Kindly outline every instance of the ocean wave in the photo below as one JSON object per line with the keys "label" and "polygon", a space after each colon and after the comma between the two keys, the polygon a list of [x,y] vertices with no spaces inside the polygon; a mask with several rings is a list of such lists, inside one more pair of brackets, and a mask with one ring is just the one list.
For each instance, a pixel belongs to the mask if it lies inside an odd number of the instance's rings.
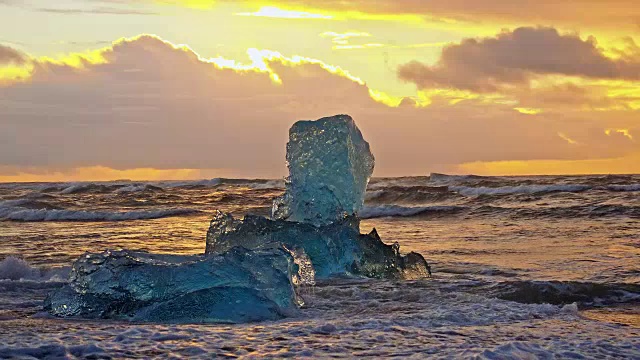
{"label": "ocean wave", "polygon": [[480,187],[458,186],[449,186],[449,190],[454,191],[465,196],[497,195],[524,194],[530,194],[556,192],[582,192],[593,188],[592,186],[586,185],[573,185],[557,184],[555,185],[524,185],[514,186],[492,187]]}
{"label": "ocean wave", "polygon": [[268,180],[270,181],[262,182],[255,182],[247,183],[247,187],[248,187],[255,190],[278,189],[283,189],[285,188],[285,184],[284,180]]}
{"label": "ocean wave", "polygon": [[583,205],[560,207],[517,208],[513,209],[509,208],[493,207],[489,206],[480,208],[484,211],[490,210],[490,212],[511,213],[515,218],[524,217],[542,217],[565,218],[588,217],[626,216],[636,217],[640,215],[640,206],[612,204],[597,204],[595,205]]}
{"label": "ocean wave", "polygon": [[114,221],[145,220],[194,214],[199,210],[175,208],[140,211],[114,212],[100,211],[65,210],[53,209],[35,209],[13,208],[0,208],[0,220],[33,222],[50,221]]}
{"label": "ocean wave", "polygon": [[214,178],[212,179],[208,179],[188,181],[174,181],[162,183],[162,187],[167,188],[182,188],[193,189],[202,188],[215,187],[223,183],[221,178]]}
{"label": "ocean wave", "polygon": [[214,178],[215,179],[203,180],[168,182],[163,182],[157,185],[166,188],[198,189],[221,186],[222,185],[227,185],[243,187],[260,190],[261,189],[284,189],[284,180],[240,179],[236,179]]}
{"label": "ocean wave", "polygon": [[112,191],[116,189],[113,184],[86,183],[75,183],[65,187],[58,192],[61,194],[69,194],[92,193],[107,193]]}
{"label": "ocean wave", "polygon": [[33,266],[26,262],[25,260],[11,256],[10,256],[0,261],[0,280],[6,280],[17,281],[22,280],[45,281],[51,281],[60,282],[66,279],[71,268],[69,267],[49,269],[45,269]]}
{"label": "ocean wave", "polygon": [[585,205],[558,207],[506,207],[486,205],[473,207],[469,206],[405,206],[388,204],[377,206],[365,206],[358,215],[364,219],[387,217],[444,216],[453,216],[463,213],[468,216],[478,217],[489,216],[509,216],[515,219],[530,218],[572,218],[626,216],[635,217],[640,216],[640,206],[599,204],[600,205]]}
{"label": "ocean wave", "polygon": [[447,200],[453,198],[460,198],[461,196],[455,192],[449,191],[448,187],[444,186],[390,186],[388,187],[367,191],[365,197],[365,201],[372,202],[384,203],[388,204],[393,203],[409,203],[413,204],[434,202]]}
{"label": "ocean wave", "polygon": [[627,185],[613,185],[607,186],[607,189],[612,191],[625,192],[631,192],[640,191],[640,184],[629,184]]}
{"label": "ocean wave", "polygon": [[0,201],[0,214],[2,213],[3,209],[7,210],[8,209],[16,208],[29,209],[59,209],[59,207],[51,204],[51,203],[43,201],[35,200],[29,197],[20,199],[6,200]]}
{"label": "ocean wave", "polygon": [[541,304],[545,303],[557,305],[577,303],[583,306],[600,306],[640,302],[640,285],[623,283],[618,284],[569,281],[506,281],[489,285],[481,290],[486,292],[500,299],[530,304]]}
{"label": "ocean wave", "polygon": [[146,192],[150,192],[163,191],[165,190],[160,187],[149,184],[133,184],[135,185],[131,185],[117,188],[114,193],[129,193]]}
{"label": "ocean wave", "polygon": [[473,175],[453,175],[438,173],[431,173],[429,176],[429,182],[441,183],[464,182],[473,181],[477,181],[495,179],[502,179],[498,177],[492,177]]}
{"label": "ocean wave", "polygon": [[430,214],[433,215],[445,215],[460,212],[466,210],[466,207],[454,206],[436,206],[414,207],[407,207],[395,205],[384,205],[380,206],[366,207],[358,213],[360,218],[367,219],[385,217],[407,217]]}

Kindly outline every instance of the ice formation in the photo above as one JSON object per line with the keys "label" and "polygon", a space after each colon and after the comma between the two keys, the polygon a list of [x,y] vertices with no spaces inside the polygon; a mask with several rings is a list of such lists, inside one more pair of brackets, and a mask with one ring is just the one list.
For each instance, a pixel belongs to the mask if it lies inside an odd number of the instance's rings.
{"label": "ice formation", "polygon": [[413,253],[405,257],[399,254],[399,244],[387,245],[382,242],[375,229],[368,235],[360,234],[358,212],[363,206],[365,191],[374,166],[374,159],[367,143],[352,118],[346,115],[339,115],[312,121],[300,121],[292,126],[287,151],[287,160],[290,173],[287,179],[285,195],[274,202],[272,220],[257,216],[247,216],[242,220],[236,220],[229,214],[218,213],[212,221],[207,236],[206,254],[221,254],[237,245],[250,249],[269,249],[283,246],[297,254],[306,254],[312,263],[317,278],[325,278],[344,275],[361,275],[378,278],[416,278],[428,275],[428,265],[421,255]]}
{"label": "ice formation", "polygon": [[259,250],[278,248],[283,246],[296,254],[306,254],[310,260],[316,277],[320,279],[345,275],[361,275],[377,278],[417,278],[427,276],[427,264],[419,254],[412,253],[406,257],[399,254],[399,244],[387,245],[382,242],[375,229],[369,234],[360,234],[358,218],[350,217],[336,222],[318,227],[312,224],[279,220],[271,220],[260,216],[246,215],[243,220],[236,220],[231,215],[219,212],[212,221],[207,236],[206,254],[222,254],[236,246],[241,246],[248,249]]}
{"label": "ice formation", "polygon": [[301,301],[294,292],[291,276],[298,271],[292,256],[284,250],[249,251],[241,248],[234,248],[220,256],[196,256],[162,255],[124,251],[109,251],[99,254],[87,254],[74,263],[69,284],[49,295],[45,302],[45,308],[54,315],[63,317],[106,318],[136,321],[179,322],[211,322],[236,323],[279,319],[296,311]]}
{"label": "ice formation", "polygon": [[345,114],[314,121],[300,121],[291,128],[286,160],[291,174],[287,178],[285,195],[274,202],[273,219],[249,215],[242,220],[235,220],[231,215],[218,212],[212,221],[207,235],[206,250],[203,256],[156,255],[146,253],[123,251],[88,254],[76,261],[73,267],[69,284],[49,295],[44,305],[51,314],[63,317],[107,318],[137,321],[179,322],[223,322],[234,323],[278,319],[295,311],[302,304],[295,291],[295,285],[315,284],[315,279],[349,275],[360,275],[378,278],[420,278],[428,275],[429,267],[423,257],[416,253],[401,256],[398,244],[388,245],[383,243],[375,230],[366,235],[360,234],[358,212],[363,206],[365,191],[374,166],[374,159],[367,143],[351,118]]}
{"label": "ice formation", "polygon": [[299,121],[292,126],[290,130],[286,157],[289,170],[289,176],[286,181],[286,194],[273,204],[273,218],[319,225],[325,225],[342,219],[347,216],[356,215],[363,205],[365,191],[374,167],[374,158],[367,143],[352,118],[347,115],[339,115],[312,121]]}

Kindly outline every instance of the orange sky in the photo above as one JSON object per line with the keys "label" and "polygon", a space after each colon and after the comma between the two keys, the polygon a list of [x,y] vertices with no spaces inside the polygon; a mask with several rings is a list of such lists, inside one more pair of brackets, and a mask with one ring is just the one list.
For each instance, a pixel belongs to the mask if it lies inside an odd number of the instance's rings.
{"label": "orange sky", "polygon": [[501,174],[640,173],[640,10],[635,1],[517,1],[483,0],[473,1],[366,0],[222,1],[83,0],[43,1],[0,0],[0,83],[0,181],[41,181],[139,179],[184,179],[210,177],[280,177],[286,173],[284,157],[287,129],[294,121],[344,113],[352,114],[376,154],[376,176],[426,175],[431,172]]}

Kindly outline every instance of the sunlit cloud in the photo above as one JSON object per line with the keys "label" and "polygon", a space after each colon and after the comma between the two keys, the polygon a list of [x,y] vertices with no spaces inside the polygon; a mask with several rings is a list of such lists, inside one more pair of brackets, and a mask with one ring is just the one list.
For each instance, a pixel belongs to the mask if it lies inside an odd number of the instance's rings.
{"label": "sunlit cloud", "polygon": [[386,46],[380,43],[350,44],[350,39],[355,38],[367,38],[373,36],[369,33],[365,32],[347,32],[343,33],[329,32],[320,33],[320,37],[327,38],[331,38],[333,45],[332,49],[335,50],[366,49],[371,48],[378,48]]}
{"label": "sunlit cloud", "polygon": [[534,26],[542,24],[570,29],[580,28],[597,29],[607,31],[625,31],[639,34],[638,23],[640,11],[636,0],[619,0],[603,1],[581,0],[562,2],[555,0],[523,1],[477,0],[472,2],[465,0],[431,1],[417,0],[365,0],[343,1],[319,0],[298,0],[294,2],[285,0],[275,0],[268,3],[283,7],[293,7],[297,10],[314,11],[331,14],[338,19],[396,20],[440,25],[444,27],[453,26],[459,30],[474,30],[482,27],[496,29],[518,25],[527,25]]}
{"label": "sunlit cloud", "polygon": [[334,44],[342,45],[346,45],[349,43],[349,39],[353,38],[366,37],[371,37],[372,35],[367,32],[349,32],[341,33],[333,32],[329,31],[329,32],[320,33],[320,37],[326,38],[330,38]]}
{"label": "sunlit cloud", "polygon": [[517,111],[520,113],[528,115],[536,115],[541,113],[544,111],[541,109],[533,108],[517,107],[513,109]]}
{"label": "sunlit cloud", "polygon": [[368,44],[350,45],[337,45],[333,47],[333,49],[338,50],[342,50],[361,49],[378,48],[386,46],[384,44],[376,43],[366,43]]}
{"label": "sunlit cloud", "polygon": [[11,47],[0,44],[0,65],[5,64],[21,65],[27,62],[28,57],[21,52]]}
{"label": "sunlit cloud", "polygon": [[606,128],[605,133],[607,136],[611,136],[613,134],[620,134],[622,135],[630,140],[634,140],[633,136],[632,135],[628,129],[607,129]]}
{"label": "sunlit cloud", "polygon": [[561,139],[565,140],[568,144],[572,145],[576,145],[579,144],[578,142],[568,137],[568,136],[561,132],[558,132],[557,134]]}
{"label": "sunlit cloud", "polygon": [[236,13],[233,15],[240,16],[244,16],[263,17],[272,18],[295,19],[321,19],[328,20],[333,19],[333,16],[329,15],[320,14],[303,11],[287,10],[272,6],[261,7],[257,12],[246,12]]}
{"label": "sunlit cloud", "polygon": [[554,75],[573,76],[592,79],[607,79],[636,81],[640,80],[640,54],[629,54],[625,57],[616,59],[605,56],[598,47],[595,37],[584,40],[575,34],[562,34],[555,28],[520,27],[512,31],[504,31],[494,37],[476,39],[470,38],[444,48],[438,62],[434,65],[413,61],[399,67],[398,75],[402,80],[416,84],[419,88],[450,87],[480,92],[497,92],[511,86],[531,86],[537,76]]}
{"label": "sunlit cloud", "polygon": [[[396,96],[370,87],[361,75],[314,57],[286,54],[252,47],[242,59],[203,56],[188,46],[173,43],[153,35],[142,35],[117,41],[105,48],[52,58],[26,56],[27,78],[20,84],[0,87],[0,164],[21,168],[12,174],[27,179],[69,179],[68,170],[56,176],[56,169],[75,169],[95,165],[111,169],[233,169],[233,176],[279,176],[286,171],[282,162],[287,129],[293,121],[341,113],[353,114],[376,149],[380,176],[416,174],[453,168],[462,164],[477,164],[465,170],[486,166],[483,171],[514,173],[540,159],[565,163],[618,158],[639,151],[637,142],[624,140],[635,131],[636,116],[630,111],[599,113],[528,103],[508,92],[482,93],[464,89],[440,88],[421,89],[407,96]],[[94,171],[95,175],[85,172],[81,176],[104,179],[123,178],[153,178],[153,173],[128,174]],[[42,146],[27,147],[15,142],[25,137]],[[179,177],[183,174],[159,173],[161,177]],[[184,177],[195,178],[203,175],[188,171]],[[579,87],[569,90],[578,94],[586,84],[578,83]],[[524,87],[511,92],[537,90]],[[612,165],[612,170],[622,169],[622,165]],[[605,91],[609,83],[601,83]],[[120,146],[112,146],[116,138]],[[39,168],[28,172],[26,167]]]}

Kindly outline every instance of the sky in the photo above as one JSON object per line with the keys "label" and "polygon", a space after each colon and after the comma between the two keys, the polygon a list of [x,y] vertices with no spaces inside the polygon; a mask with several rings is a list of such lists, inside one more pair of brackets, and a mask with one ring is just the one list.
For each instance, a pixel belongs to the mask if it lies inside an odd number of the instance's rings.
{"label": "sky", "polygon": [[635,0],[526,1],[522,0],[293,0],[289,1],[217,0],[0,0],[0,182],[189,179],[220,177],[278,178],[286,175],[285,150],[289,127],[296,121],[347,113],[355,119],[376,156],[375,176],[427,175],[432,172],[492,175],[640,173],[640,7]]}

